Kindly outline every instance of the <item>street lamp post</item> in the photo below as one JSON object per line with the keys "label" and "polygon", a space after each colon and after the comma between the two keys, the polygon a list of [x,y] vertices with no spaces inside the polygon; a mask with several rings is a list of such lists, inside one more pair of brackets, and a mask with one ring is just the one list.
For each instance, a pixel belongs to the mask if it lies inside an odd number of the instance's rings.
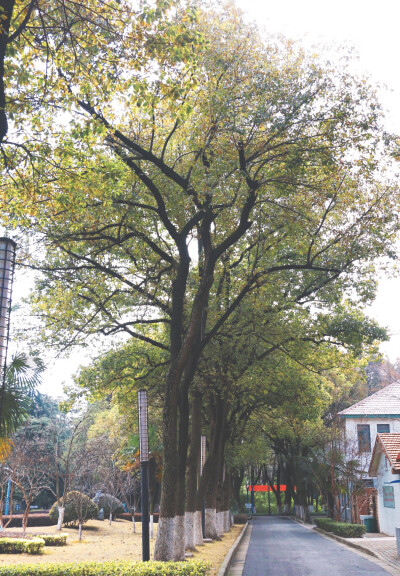
{"label": "street lamp post", "polygon": [[141,502],[142,512],[141,516],[142,522],[142,561],[150,561],[149,523],[149,456],[148,433],[148,417],[147,394],[147,390],[139,390],[138,395],[139,427],[139,442],[140,458],[141,480]]}
{"label": "street lamp post", "polygon": [[0,408],[0,433],[1,433],[4,396],[6,381],[6,365],[9,336],[12,287],[14,273],[16,242],[9,238],[3,237],[0,240],[0,359],[1,381]]}

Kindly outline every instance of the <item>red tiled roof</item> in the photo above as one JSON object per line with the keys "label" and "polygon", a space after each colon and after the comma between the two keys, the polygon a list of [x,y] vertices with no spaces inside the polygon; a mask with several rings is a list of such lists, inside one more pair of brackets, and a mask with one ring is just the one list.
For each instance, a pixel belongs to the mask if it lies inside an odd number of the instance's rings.
{"label": "red tiled roof", "polygon": [[396,382],[389,385],[368,397],[340,412],[339,415],[344,417],[348,416],[387,415],[400,415],[400,382]]}
{"label": "red tiled roof", "polygon": [[398,460],[400,453],[400,433],[379,433],[377,436],[371,460],[370,469],[370,474],[375,475],[374,473],[377,469],[379,461],[378,455],[383,451],[384,451],[388,459],[393,472],[396,473],[400,473],[400,460]]}

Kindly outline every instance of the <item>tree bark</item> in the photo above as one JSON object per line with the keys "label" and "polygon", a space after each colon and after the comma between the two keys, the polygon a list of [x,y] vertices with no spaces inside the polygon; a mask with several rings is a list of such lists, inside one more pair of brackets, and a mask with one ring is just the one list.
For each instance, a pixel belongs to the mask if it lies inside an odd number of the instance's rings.
{"label": "tree bark", "polygon": [[192,405],[192,415],[191,430],[190,451],[188,461],[187,490],[186,499],[185,527],[186,539],[186,549],[194,549],[199,538],[198,535],[195,539],[196,523],[196,495],[198,487],[198,465],[200,457],[201,431],[201,394],[196,391],[193,398]]}
{"label": "tree bark", "polygon": [[218,394],[216,398],[214,409],[215,413],[214,417],[215,419],[211,426],[212,432],[209,455],[205,467],[205,472],[207,470],[205,492],[206,528],[206,537],[216,539],[219,537],[216,522],[216,512],[217,506],[218,484],[222,462],[222,457],[224,441],[225,405],[224,399]]}

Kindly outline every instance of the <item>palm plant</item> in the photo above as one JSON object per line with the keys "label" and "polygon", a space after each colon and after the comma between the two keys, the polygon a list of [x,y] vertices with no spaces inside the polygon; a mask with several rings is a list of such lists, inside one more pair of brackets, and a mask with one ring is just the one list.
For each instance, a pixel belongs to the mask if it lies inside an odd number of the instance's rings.
{"label": "palm plant", "polygon": [[22,423],[28,418],[32,400],[32,394],[36,388],[41,382],[41,374],[44,369],[43,363],[39,358],[33,357],[29,357],[24,353],[16,353],[12,358],[10,363],[6,367],[3,381],[0,391],[0,462],[5,460],[11,449],[12,445],[11,436]]}

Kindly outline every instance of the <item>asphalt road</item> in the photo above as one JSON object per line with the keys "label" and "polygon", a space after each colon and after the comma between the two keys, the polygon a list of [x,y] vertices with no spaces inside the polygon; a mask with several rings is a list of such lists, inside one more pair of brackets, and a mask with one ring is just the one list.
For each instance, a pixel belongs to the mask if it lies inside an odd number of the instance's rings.
{"label": "asphalt road", "polygon": [[290,519],[277,517],[257,517],[252,523],[252,529],[250,542],[244,566],[243,576],[382,576],[389,576],[388,572],[373,562],[366,559],[342,545],[298,524]]}

